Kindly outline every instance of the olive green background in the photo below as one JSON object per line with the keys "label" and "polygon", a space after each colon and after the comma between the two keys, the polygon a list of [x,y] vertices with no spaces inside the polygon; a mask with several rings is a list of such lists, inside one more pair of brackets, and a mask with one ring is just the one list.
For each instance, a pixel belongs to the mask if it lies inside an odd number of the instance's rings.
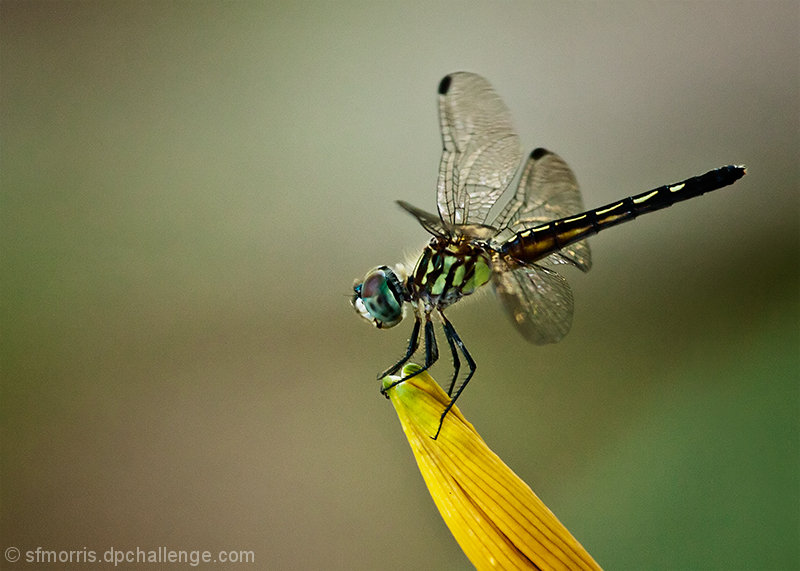
{"label": "olive green background", "polygon": [[[797,2],[612,3],[462,2],[4,2],[0,5],[2,366],[2,549],[121,549],[254,550],[257,569],[463,569],[469,566],[435,510],[389,403],[380,396],[375,374],[402,354],[411,323],[378,332],[358,319],[348,304],[353,280],[374,266],[410,258],[428,238],[415,221],[392,203],[398,198],[432,211],[440,147],[435,88],[445,73],[466,69],[486,76],[508,104],[526,149],[544,145],[562,155],[576,172],[589,208],[730,163],[745,163],[749,174],[735,185],[593,237],[594,268],[588,275],[568,271],[576,301],[573,330],[558,346],[533,347],[514,332],[490,291],[447,312],[480,366],[459,405],[494,450],[523,477],[602,565],[609,569],[787,569],[800,567],[799,231],[800,193],[800,19]],[[449,373],[447,357],[433,374],[443,381]]]}

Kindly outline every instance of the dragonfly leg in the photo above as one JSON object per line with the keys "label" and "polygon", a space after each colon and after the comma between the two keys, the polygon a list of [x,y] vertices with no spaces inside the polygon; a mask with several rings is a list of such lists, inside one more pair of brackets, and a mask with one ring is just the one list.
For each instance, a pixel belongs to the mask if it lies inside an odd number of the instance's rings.
{"label": "dragonfly leg", "polygon": [[[445,332],[445,336],[448,342],[451,352],[453,363],[453,375],[447,392],[448,396],[452,397],[453,392],[460,368],[460,361],[453,335],[448,334],[447,328],[443,325],[443,328]],[[441,312],[440,313],[444,323],[448,323]]]}
{"label": "dragonfly leg", "polygon": [[476,365],[468,351],[452,325],[442,314],[444,332],[451,346],[451,348],[457,346],[463,355],[469,368],[468,374],[444,410],[440,418],[439,426],[436,433],[432,438],[436,440],[441,430],[446,415],[450,411],[472,377],[476,369]]}
{"label": "dragonfly leg", "polygon": [[[388,397],[387,392],[388,390],[428,369],[438,360],[439,354],[433,324],[430,319],[430,315],[426,313],[425,318],[426,319],[424,331],[425,341],[425,365],[411,374],[400,379],[381,389],[381,393]],[[394,368],[395,371],[403,364],[409,360],[413,350]],[[414,332],[418,334],[419,324],[419,319],[418,317]]]}
{"label": "dragonfly leg", "polygon": [[415,315],[415,321],[407,349],[403,358],[391,367],[377,376],[379,380],[388,375],[391,375],[397,372],[404,364],[408,362],[417,349],[419,344],[419,337],[421,321],[419,315]]}
{"label": "dragonfly leg", "polygon": [[430,315],[426,313],[425,336],[425,365],[422,370],[428,369],[431,366],[438,360],[439,356],[438,348],[433,325],[430,319]]}

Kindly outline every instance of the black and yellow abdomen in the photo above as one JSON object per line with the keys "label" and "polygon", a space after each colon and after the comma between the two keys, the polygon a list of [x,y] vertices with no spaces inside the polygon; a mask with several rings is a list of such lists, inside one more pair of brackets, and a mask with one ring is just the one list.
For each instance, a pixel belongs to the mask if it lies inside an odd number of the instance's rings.
{"label": "black and yellow abdomen", "polygon": [[683,201],[734,183],[745,174],[745,168],[740,166],[726,166],[672,185],[667,185],[579,214],[547,223],[519,232],[505,242],[499,249],[500,253],[523,263],[532,263],[575,242],[586,238],[602,230],[632,219],[642,214],[659,210],[668,207],[677,202]]}

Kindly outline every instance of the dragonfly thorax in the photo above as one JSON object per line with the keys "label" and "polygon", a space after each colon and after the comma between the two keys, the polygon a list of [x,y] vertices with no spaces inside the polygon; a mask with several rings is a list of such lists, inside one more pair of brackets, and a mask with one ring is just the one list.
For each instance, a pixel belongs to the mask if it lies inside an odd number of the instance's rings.
{"label": "dragonfly thorax", "polygon": [[409,281],[412,299],[421,300],[426,307],[443,309],[459,300],[464,296],[469,295],[488,282],[491,276],[491,259],[485,246],[478,242],[463,238],[454,238],[436,237],[424,249]]}

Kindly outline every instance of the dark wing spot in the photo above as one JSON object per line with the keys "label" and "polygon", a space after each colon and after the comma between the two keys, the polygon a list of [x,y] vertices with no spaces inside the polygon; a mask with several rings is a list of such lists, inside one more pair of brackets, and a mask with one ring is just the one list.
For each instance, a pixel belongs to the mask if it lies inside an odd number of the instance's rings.
{"label": "dark wing spot", "polygon": [[537,160],[544,156],[552,153],[546,149],[542,148],[535,148],[531,153],[530,157],[535,160]]}
{"label": "dark wing spot", "polygon": [[438,88],[438,93],[441,95],[446,95],[449,90],[451,84],[452,78],[450,75],[446,75],[441,81]]}

